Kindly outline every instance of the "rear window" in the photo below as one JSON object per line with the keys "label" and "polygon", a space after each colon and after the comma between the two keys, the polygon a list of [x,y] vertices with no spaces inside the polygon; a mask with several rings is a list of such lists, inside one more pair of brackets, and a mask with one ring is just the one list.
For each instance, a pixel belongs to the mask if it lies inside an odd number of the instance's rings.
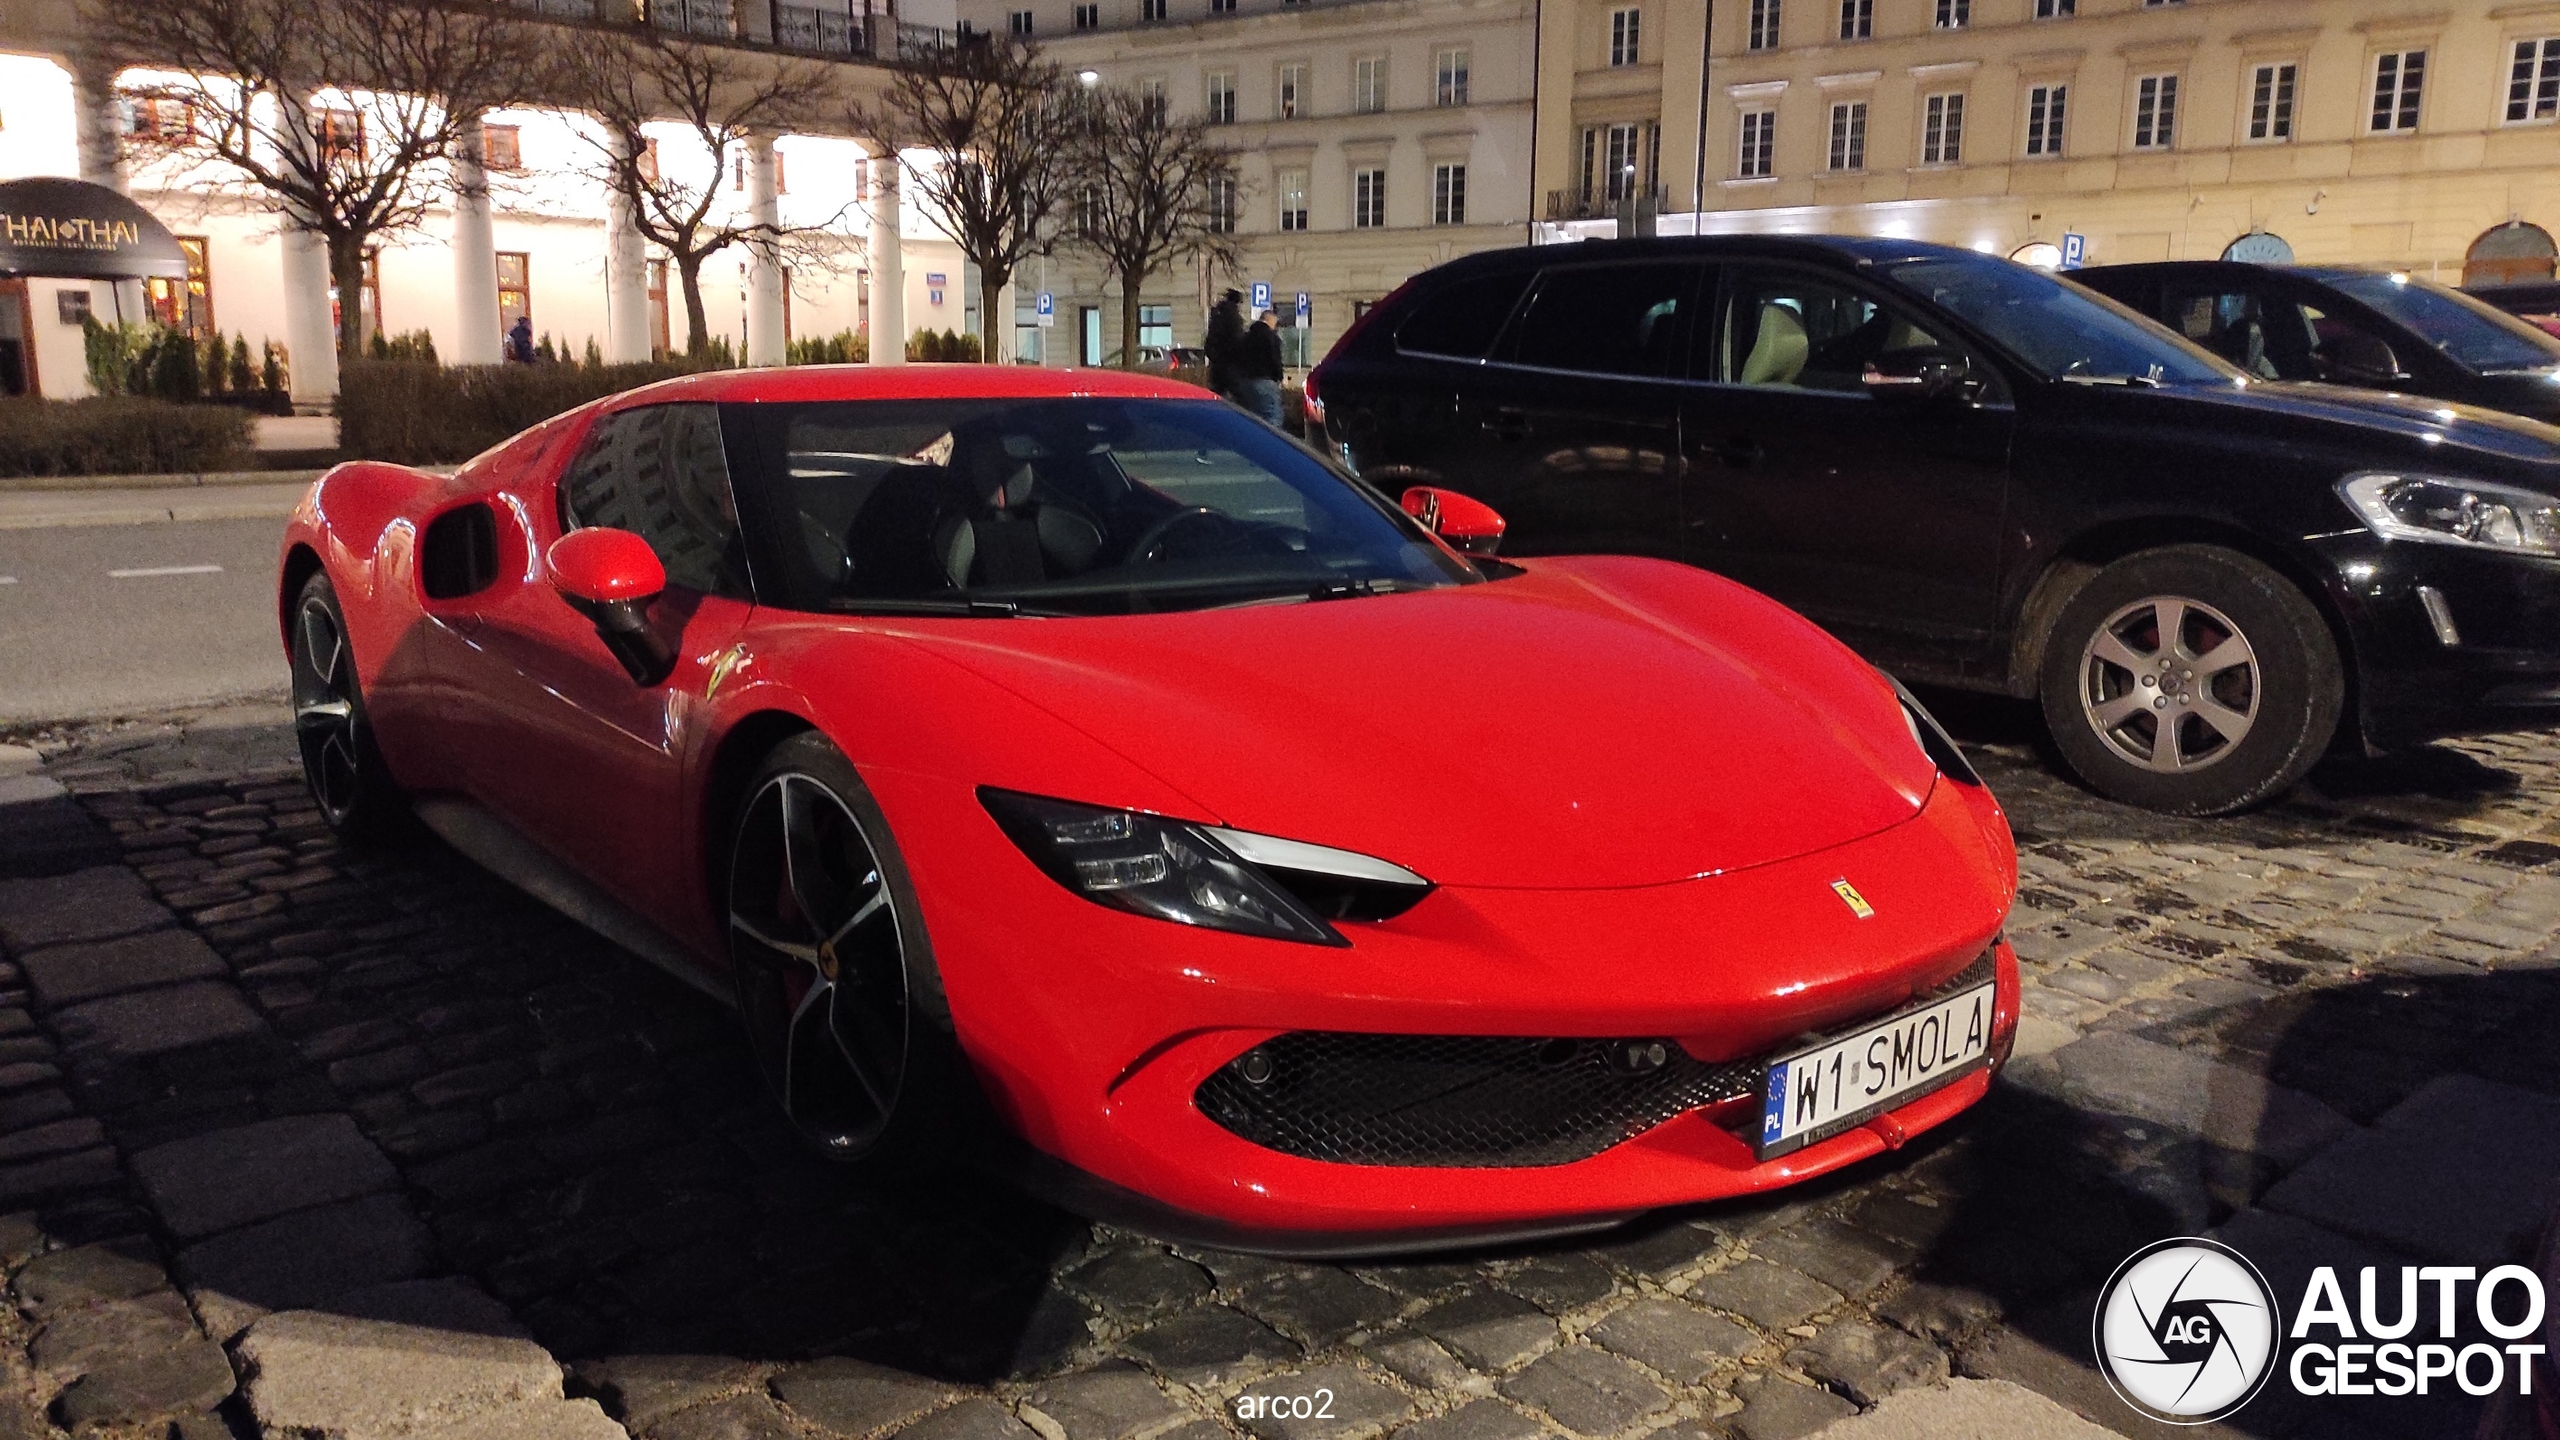
{"label": "rear window", "polygon": [[1534,272],[1520,271],[1462,279],[1427,294],[1395,334],[1400,351],[1462,359],[1484,359],[1526,288]]}
{"label": "rear window", "polygon": [[1684,309],[1694,303],[1696,267],[1677,264],[1621,264],[1548,270],[1518,326],[1510,360],[1520,365],[1593,374],[1656,377],[1678,374]]}

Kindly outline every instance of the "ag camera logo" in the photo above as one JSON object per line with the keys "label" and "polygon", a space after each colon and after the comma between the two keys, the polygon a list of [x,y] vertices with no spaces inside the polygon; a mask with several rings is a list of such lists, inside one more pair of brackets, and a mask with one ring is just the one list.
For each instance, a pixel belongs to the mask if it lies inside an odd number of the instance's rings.
{"label": "ag camera logo", "polygon": [[2261,1389],[2274,1368],[2281,1319],[2272,1290],[2253,1264],[2235,1250],[2206,1238],[2182,1237],[2159,1241],[2138,1251],[2119,1266],[2100,1294],[2093,1324],[2094,1347],[2101,1371],[2120,1398],[2148,1417],[2172,1424],[2204,1424],[2234,1414]]}

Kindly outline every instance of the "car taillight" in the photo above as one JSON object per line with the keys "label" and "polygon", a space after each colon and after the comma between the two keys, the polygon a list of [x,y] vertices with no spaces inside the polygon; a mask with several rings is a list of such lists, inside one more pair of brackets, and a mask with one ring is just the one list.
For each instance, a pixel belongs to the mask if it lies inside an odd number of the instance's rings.
{"label": "car taillight", "polygon": [[1324,424],[1325,414],[1319,391],[1321,365],[1304,376],[1302,383],[1302,393],[1304,420],[1310,431],[1320,433]]}

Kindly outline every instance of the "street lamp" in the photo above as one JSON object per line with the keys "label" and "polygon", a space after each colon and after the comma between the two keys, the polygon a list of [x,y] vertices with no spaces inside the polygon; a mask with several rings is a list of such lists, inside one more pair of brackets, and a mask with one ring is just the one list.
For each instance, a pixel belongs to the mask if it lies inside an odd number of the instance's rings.
{"label": "street lamp", "polygon": [[1098,85],[1101,77],[1097,70],[1086,69],[1078,72],[1076,77],[1080,85],[1089,89]]}

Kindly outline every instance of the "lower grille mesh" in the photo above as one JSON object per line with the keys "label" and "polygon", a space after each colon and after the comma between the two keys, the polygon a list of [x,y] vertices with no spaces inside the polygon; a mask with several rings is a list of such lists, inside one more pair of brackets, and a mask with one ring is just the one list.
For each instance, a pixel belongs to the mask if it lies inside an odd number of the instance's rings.
{"label": "lower grille mesh", "polygon": [[[1275,1037],[1212,1073],[1195,1091],[1195,1104],[1210,1119],[1249,1142],[1301,1158],[1363,1165],[1468,1168],[1546,1166],[1584,1160],[1690,1110],[1759,1093],[1762,1057],[1720,1063],[1695,1060],[1670,1041],[1406,1035],[1301,1031]],[[1941,994],[1979,984],[1993,973],[1988,952],[1933,993]]]}

